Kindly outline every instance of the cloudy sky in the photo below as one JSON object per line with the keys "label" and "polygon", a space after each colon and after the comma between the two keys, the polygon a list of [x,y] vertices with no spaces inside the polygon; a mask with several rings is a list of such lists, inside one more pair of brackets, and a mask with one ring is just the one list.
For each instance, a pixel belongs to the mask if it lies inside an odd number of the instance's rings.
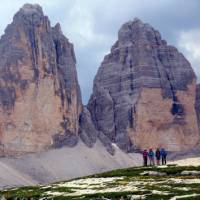
{"label": "cloudy sky", "polygon": [[122,24],[137,17],[144,21],[149,23],[162,33],[163,38],[167,40],[169,44],[175,45],[187,58],[191,63],[200,81],[200,0],[1,0],[0,9],[1,16],[0,21],[0,33],[2,35],[7,24],[11,23],[13,16],[24,3],[39,3],[43,8],[45,15],[48,15],[53,26],[56,22],[60,22],[64,33],[74,45],[77,59],[77,68],[80,86],[81,86],[83,100],[86,104],[87,102],[92,90],[93,79],[102,60],[105,54],[109,52],[110,48],[117,38],[117,33]]}

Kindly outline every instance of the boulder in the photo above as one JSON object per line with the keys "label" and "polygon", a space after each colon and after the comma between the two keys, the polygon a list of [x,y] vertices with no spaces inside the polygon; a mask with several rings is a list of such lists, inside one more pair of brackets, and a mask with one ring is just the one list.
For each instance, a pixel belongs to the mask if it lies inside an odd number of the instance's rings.
{"label": "boulder", "polygon": [[194,171],[185,170],[181,172],[181,175],[192,175],[196,176],[200,175],[200,171],[196,171],[192,170]]}
{"label": "boulder", "polygon": [[151,176],[164,176],[168,175],[164,172],[152,171],[146,171],[139,174],[142,176],[148,176],[146,175]]}

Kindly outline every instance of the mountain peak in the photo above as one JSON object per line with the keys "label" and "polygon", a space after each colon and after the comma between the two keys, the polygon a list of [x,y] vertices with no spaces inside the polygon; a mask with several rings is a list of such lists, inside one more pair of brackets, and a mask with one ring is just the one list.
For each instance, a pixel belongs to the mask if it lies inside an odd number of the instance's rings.
{"label": "mountain peak", "polygon": [[143,24],[143,21],[140,19],[136,17],[135,17],[132,22],[135,23],[139,23]]}
{"label": "mountain peak", "polygon": [[119,46],[129,46],[136,42],[136,41],[140,41],[152,44],[153,43],[162,43],[162,39],[160,33],[156,30],[149,24],[144,22],[138,18],[134,18],[134,19],[130,21],[123,24],[120,29],[118,33],[118,38]]}
{"label": "mountain peak", "polygon": [[53,30],[60,34],[62,34],[62,31],[60,23],[56,23],[56,24],[53,28]]}
{"label": "mountain peak", "polygon": [[134,18],[134,19],[127,22],[122,25],[119,31],[123,31],[123,30],[127,31],[127,29],[132,30],[134,30],[134,28],[139,27],[137,26],[142,27],[146,24],[144,22],[138,18]]}
{"label": "mountain peak", "polygon": [[[31,23],[38,24],[36,23],[41,23],[42,18],[45,17],[41,6],[37,4],[24,4],[20,9],[14,16],[13,20],[16,24],[16,22],[23,23],[27,23],[27,20],[29,24],[31,20],[33,22]],[[47,16],[46,18],[48,19]]]}
{"label": "mountain peak", "polygon": [[42,7],[38,4],[32,4],[26,3],[28,4],[24,4],[22,8],[20,10],[24,12],[29,14],[29,13],[33,14],[34,13],[43,13]]}

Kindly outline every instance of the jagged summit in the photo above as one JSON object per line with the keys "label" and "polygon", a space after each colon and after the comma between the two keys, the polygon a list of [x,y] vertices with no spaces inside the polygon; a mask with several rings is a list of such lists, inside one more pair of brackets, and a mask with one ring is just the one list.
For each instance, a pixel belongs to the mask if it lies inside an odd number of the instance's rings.
{"label": "jagged summit", "polygon": [[58,32],[59,34],[63,34],[60,23],[56,23],[54,27],[53,26],[54,31]]}
{"label": "jagged summit", "polygon": [[41,13],[43,13],[42,7],[38,4],[31,4],[27,3],[25,4],[24,4],[20,10],[20,11],[24,12],[28,14]]}
{"label": "jagged summit", "polygon": [[140,23],[144,23],[143,22],[140,18],[136,17],[133,19],[133,22],[137,23],[136,22]]}
{"label": "jagged summit", "polygon": [[134,19],[127,22],[123,24],[121,28],[120,28],[121,30],[124,26],[129,25],[129,26],[135,24],[136,26],[136,24],[141,26],[147,24],[145,23],[140,19],[136,17]]}
{"label": "jagged summit", "polygon": [[118,45],[121,46],[129,46],[134,43],[139,43],[141,40],[144,44],[144,41],[146,44],[150,43],[150,44],[154,43],[155,44],[166,44],[166,40],[162,40],[160,33],[147,23],[142,22],[140,19],[136,18],[132,21],[130,21],[124,24],[123,24],[118,33]]}
{"label": "jagged summit", "polygon": [[50,22],[48,17],[44,15],[43,11],[41,6],[37,4],[26,4],[21,8],[20,8],[18,12],[14,15],[13,19],[13,23],[11,24],[16,24],[14,25],[21,27],[19,26],[24,25],[24,27],[29,26],[39,26],[46,25],[46,28],[50,29]]}

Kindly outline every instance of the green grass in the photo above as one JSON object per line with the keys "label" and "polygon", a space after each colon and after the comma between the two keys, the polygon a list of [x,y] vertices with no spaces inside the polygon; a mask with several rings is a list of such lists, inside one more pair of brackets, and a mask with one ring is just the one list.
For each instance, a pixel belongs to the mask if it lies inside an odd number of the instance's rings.
{"label": "green grass", "polygon": [[[66,196],[71,195],[78,190],[83,191],[89,188],[80,188],[78,184],[77,187],[67,187],[58,184],[68,183],[66,182],[55,183],[49,186],[52,187],[46,187],[41,185],[29,187],[23,187],[14,189],[4,190],[0,191],[0,200],[3,195],[7,200],[25,200],[27,199],[34,200],[42,198],[53,200],[104,200],[108,199],[113,200],[131,200],[131,195],[145,195],[145,200],[167,200],[174,196],[187,195],[197,193],[195,194],[200,194],[200,184],[194,183],[189,184],[183,183],[174,183],[168,179],[172,178],[185,179],[199,179],[200,176],[184,176],[179,173],[185,170],[195,170],[200,171],[200,167],[181,167],[172,165],[166,168],[148,167],[137,167],[133,168],[121,169],[82,178],[82,179],[93,178],[100,178],[115,177],[124,178],[111,182],[106,182],[102,184],[97,184],[91,183],[90,186],[96,192],[93,194],[87,194],[76,196]],[[118,187],[122,188],[127,187],[130,183],[137,187],[137,190],[127,191],[121,191],[117,189],[113,192],[102,192],[103,190],[108,189],[114,189]],[[148,175],[142,176],[139,174],[146,171],[150,171],[165,172],[167,175],[161,177],[159,176],[150,176]],[[52,192],[59,192],[62,194],[59,196],[52,196],[45,193],[49,191]],[[200,195],[196,197],[188,197],[183,199],[195,200],[200,199]],[[181,190],[182,187],[188,188],[188,191]],[[151,191],[157,191],[162,193],[160,194],[156,194]],[[165,196],[162,192],[167,193]]]}
{"label": "green grass", "polygon": [[91,177],[112,177],[125,176],[129,177],[130,176],[137,176],[141,173],[145,171],[151,171],[164,172],[168,174],[166,175],[174,175],[172,176],[179,174],[184,170],[195,170],[200,171],[200,167],[188,166],[186,167],[180,166],[171,165],[166,168],[159,168],[155,166],[153,167],[143,167],[132,168],[120,169],[95,175],[86,177],[86,178]]}

